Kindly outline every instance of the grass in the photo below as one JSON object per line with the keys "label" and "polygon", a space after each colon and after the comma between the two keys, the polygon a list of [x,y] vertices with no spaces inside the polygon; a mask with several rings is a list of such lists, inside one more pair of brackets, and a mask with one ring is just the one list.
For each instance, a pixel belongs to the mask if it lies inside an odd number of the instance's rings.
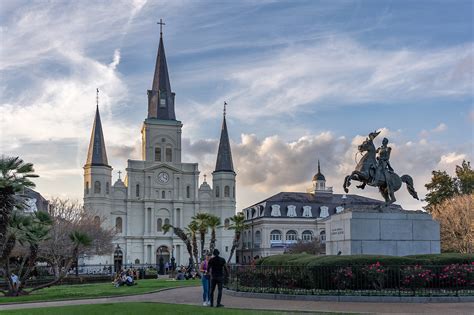
{"label": "grass", "polygon": [[55,286],[36,291],[29,295],[14,297],[0,297],[0,305],[4,303],[20,303],[34,301],[70,300],[72,299],[95,298],[110,296],[115,296],[139,294],[155,291],[166,288],[172,288],[186,286],[194,286],[200,284],[200,280],[189,280],[177,281],[165,279],[148,279],[144,280],[139,280],[138,285],[129,287],[125,286],[115,288],[111,282],[77,285],[63,285]]}
{"label": "grass", "polygon": [[[131,303],[100,304],[90,305],[85,305],[41,308],[33,309],[28,309],[5,311],[1,314],[6,314],[45,315],[51,315],[55,314],[68,315],[92,315],[96,314],[101,315],[108,314],[112,314],[116,315],[121,314],[174,314],[222,314],[229,315],[252,314],[277,315],[284,314],[291,314],[300,313],[293,311],[289,312],[275,311],[249,310],[222,308],[213,308],[198,306],[144,302],[138,303]],[[341,313],[315,313],[311,312],[311,314],[343,314]]]}

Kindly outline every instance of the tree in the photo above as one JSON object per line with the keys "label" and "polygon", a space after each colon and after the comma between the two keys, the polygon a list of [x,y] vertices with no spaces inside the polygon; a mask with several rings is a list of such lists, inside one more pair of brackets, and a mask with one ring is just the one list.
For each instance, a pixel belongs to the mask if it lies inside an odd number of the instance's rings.
{"label": "tree", "polygon": [[462,166],[456,166],[457,187],[460,194],[470,194],[474,193],[474,170],[471,169],[470,162],[463,161],[461,165]]}
{"label": "tree", "polygon": [[228,229],[233,230],[235,231],[234,236],[233,242],[229,257],[227,262],[229,263],[231,260],[234,253],[236,249],[239,245],[241,234],[244,230],[248,228],[248,225],[245,224],[245,218],[243,212],[239,212],[239,213],[230,218],[231,223],[228,228]]}
{"label": "tree", "polygon": [[443,252],[449,252],[472,253],[474,252],[474,193],[469,194],[459,195],[445,200],[443,202],[432,207],[432,214],[435,219],[440,222],[441,236],[441,246]]}
{"label": "tree", "polygon": [[23,249],[27,248],[24,255],[19,259],[15,261],[20,272],[19,277],[23,280],[27,279],[36,262],[38,251],[39,242],[46,237],[49,229],[50,219],[47,214],[39,212],[32,214],[26,214],[22,211],[26,205],[26,198],[23,194],[25,188],[36,186],[29,178],[39,177],[34,172],[33,164],[25,162],[18,157],[9,157],[1,156],[0,161],[0,263],[4,270],[5,281],[8,285],[8,291],[0,291],[7,295],[18,295],[21,290],[21,286],[13,286],[10,265],[11,254],[17,245],[17,241]]}
{"label": "tree", "polygon": [[207,222],[208,226],[211,230],[211,236],[209,249],[211,253],[212,253],[215,247],[216,239],[216,230],[221,224],[220,218],[214,215],[210,214],[208,216]]}
{"label": "tree", "polygon": [[445,171],[433,171],[431,181],[425,185],[428,191],[424,200],[429,204],[424,208],[430,213],[433,211],[433,207],[440,204],[444,201],[460,194],[471,194],[474,190],[474,171],[471,169],[470,162],[463,161],[461,165],[456,167],[456,177],[452,177]]}
{"label": "tree", "polygon": [[186,248],[191,260],[190,262],[193,266],[194,265],[193,256],[193,250],[191,242],[187,234],[181,228],[173,226],[174,225],[168,224],[164,224],[162,228],[165,234],[172,228],[175,235],[183,241],[186,247]]}
{"label": "tree", "polygon": [[197,221],[191,221],[187,227],[186,229],[191,237],[192,248],[192,252],[194,260],[195,260],[196,268],[197,273],[199,273],[198,262],[199,264],[198,256],[198,252],[197,239],[196,235],[198,230],[198,226],[196,222]]}
{"label": "tree", "polygon": [[[115,228],[107,229],[102,227],[96,223],[94,219],[97,215],[93,210],[85,210],[81,203],[75,200],[57,198],[53,198],[49,204],[49,213],[53,221],[53,224],[50,230],[48,239],[42,242],[41,246],[40,255],[41,259],[48,262],[52,267],[55,278],[61,277],[66,271],[70,261],[75,262],[78,256],[86,255],[100,255],[109,254],[113,252],[112,240],[115,234]],[[92,240],[91,244],[85,246],[81,245],[77,248],[78,252],[76,256],[71,250],[73,247],[73,241],[70,237],[71,231],[80,232],[89,236]]]}
{"label": "tree", "polygon": [[314,255],[323,254],[325,251],[325,245],[320,242],[322,241],[318,238],[316,238],[311,241],[306,241],[300,240],[299,239],[297,243],[291,245],[285,252],[286,253],[292,254],[305,253]]}
{"label": "tree", "polygon": [[24,196],[21,195],[26,187],[32,188],[36,186],[29,178],[39,177],[34,172],[33,164],[24,162],[23,160],[18,157],[6,157],[2,155],[0,159],[0,254],[1,252],[0,261],[1,263],[9,256],[9,252],[14,248],[11,245],[13,240],[7,238],[7,231],[11,217],[15,208],[22,209],[25,205],[25,201]]}
{"label": "tree", "polygon": [[200,237],[201,261],[204,257],[204,255],[205,237],[208,231],[208,224],[209,214],[207,213],[197,213],[196,215],[192,217],[192,220],[196,223],[197,227],[198,232],[199,230]]}

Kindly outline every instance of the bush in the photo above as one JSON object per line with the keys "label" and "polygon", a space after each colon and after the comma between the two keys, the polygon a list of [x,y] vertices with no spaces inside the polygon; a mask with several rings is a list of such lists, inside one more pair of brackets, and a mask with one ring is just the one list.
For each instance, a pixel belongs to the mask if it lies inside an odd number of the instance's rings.
{"label": "bush", "polygon": [[265,257],[258,260],[257,264],[263,266],[305,266],[309,267],[324,266],[338,266],[342,267],[349,266],[365,266],[373,264],[377,262],[385,266],[396,265],[437,265],[460,264],[469,264],[474,262],[474,254],[460,254],[450,253],[442,254],[420,255],[397,257],[399,256],[367,255],[335,256],[316,256],[302,253],[304,254],[287,254]]}

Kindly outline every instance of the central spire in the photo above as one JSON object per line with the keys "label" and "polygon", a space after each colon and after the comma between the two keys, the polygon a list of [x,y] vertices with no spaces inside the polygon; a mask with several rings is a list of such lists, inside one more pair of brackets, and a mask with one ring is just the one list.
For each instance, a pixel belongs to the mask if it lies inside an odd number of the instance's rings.
{"label": "central spire", "polygon": [[152,118],[164,120],[176,120],[174,108],[174,103],[175,93],[173,93],[171,89],[167,65],[164,47],[162,27],[166,23],[163,23],[161,18],[159,23],[156,23],[160,25],[160,38],[152,86],[152,90],[148,90],[148,118]]}

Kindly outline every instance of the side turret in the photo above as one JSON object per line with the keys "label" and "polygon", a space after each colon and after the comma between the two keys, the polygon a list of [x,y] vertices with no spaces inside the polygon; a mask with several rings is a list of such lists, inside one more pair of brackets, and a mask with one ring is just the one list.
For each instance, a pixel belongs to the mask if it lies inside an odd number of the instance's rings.
{"label": "side turret", "polygon": [[105,200],[109,200],[111,197],[111,177],[112,168],[108,163],[107,155],[101,122],[98,104],[98,100],[97,102],[96,112],[86,161],[84,168],[84,206],[95,211],[103,211]]}

